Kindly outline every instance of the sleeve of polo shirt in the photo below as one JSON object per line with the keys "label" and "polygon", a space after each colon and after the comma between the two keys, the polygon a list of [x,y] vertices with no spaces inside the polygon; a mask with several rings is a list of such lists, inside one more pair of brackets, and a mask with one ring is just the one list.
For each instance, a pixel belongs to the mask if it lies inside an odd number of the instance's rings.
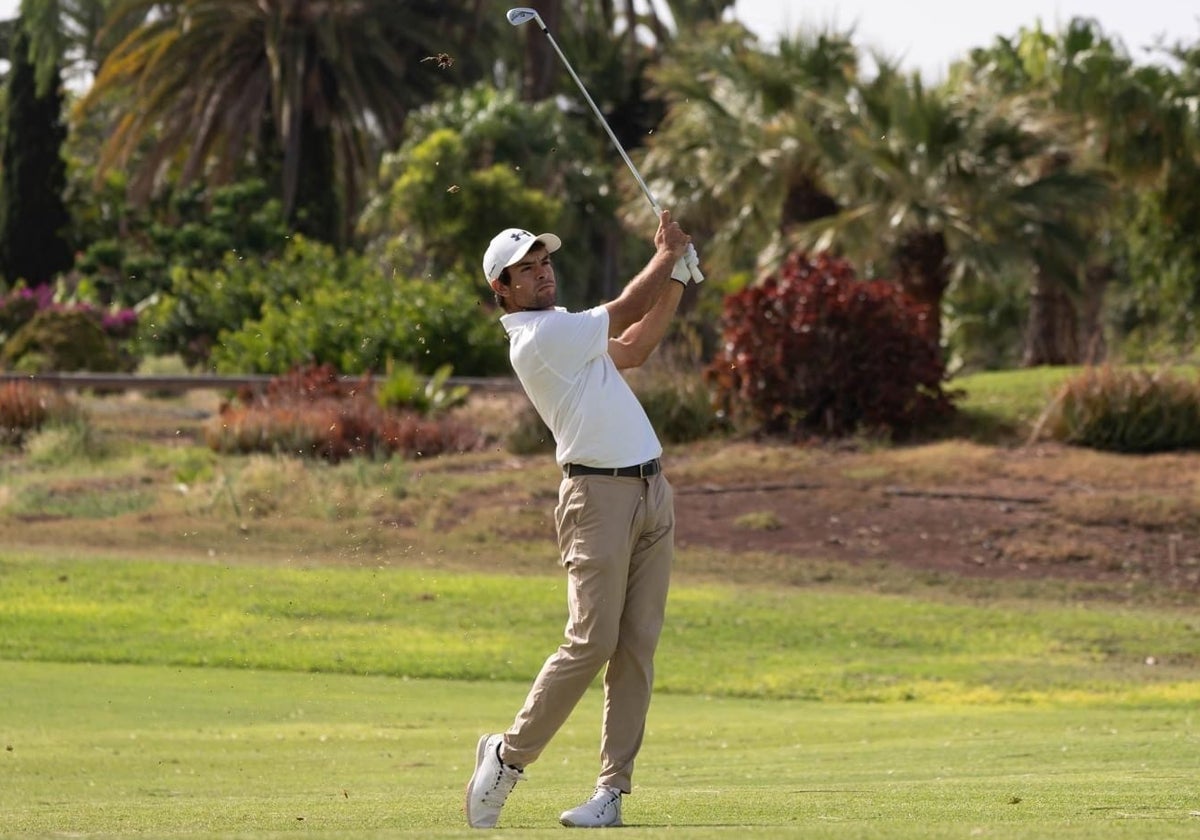
{"label": "sleeve of polo shirt", "polygon": [[538,324],[538,353],[550,367],[565,376],[569,376],[591,361],[607,352],[609,319],[607,309],[601,306],[575,313],[563,312]]}

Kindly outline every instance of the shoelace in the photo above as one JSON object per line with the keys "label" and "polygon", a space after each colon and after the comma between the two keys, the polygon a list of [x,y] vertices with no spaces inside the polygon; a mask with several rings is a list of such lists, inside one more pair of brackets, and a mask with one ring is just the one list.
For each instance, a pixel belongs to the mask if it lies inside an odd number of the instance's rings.
{"label": "shoelace", "polygon": [[591,801],[597,805],[599,813],[603,814],[606,810],[620,800],[621,796],[620,792],[614,790],[603,786],[598,786],[595,790]]}
{"label": "shoelace", "polygon": [[508,766],[501,763],[498,771],[489,789],[481,798],[484,804],[490,806],[502,806],[515,785],[523,776],[522,771]]}

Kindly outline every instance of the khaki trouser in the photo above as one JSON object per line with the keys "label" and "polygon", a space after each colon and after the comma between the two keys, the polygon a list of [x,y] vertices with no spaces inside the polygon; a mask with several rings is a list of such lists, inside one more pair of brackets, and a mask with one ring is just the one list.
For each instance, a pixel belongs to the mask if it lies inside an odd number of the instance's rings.
{"label": "khaki trouser", "polygon": [[642,743],[653,680],[653,658],[663,622],[673,554],[674,510],[672,487],[661,473],[645,479],[602,476],[582,476],[562,480],[556,515],[559,547],[568,575],[568,617],[564,642],[544,664],[511,728],[504,734],[503,762],[520,766],[536,761],[605,664],[601,767],[598,783],[630,792],[634,761]]}

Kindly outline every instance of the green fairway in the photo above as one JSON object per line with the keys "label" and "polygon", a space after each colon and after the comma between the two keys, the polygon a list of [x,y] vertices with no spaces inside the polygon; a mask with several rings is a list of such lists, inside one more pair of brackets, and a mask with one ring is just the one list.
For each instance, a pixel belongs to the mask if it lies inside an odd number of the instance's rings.
{"label": "green fairway", "polygon": [[[479,734],[507,726],[531,677],[562,631],[562,577],[450,573],[427,569],[316,567],[0,554],[0,835],[18,837],[263,837],[300,833],[328,837],[467,836],[460,803]],[[988,603],[832,589],[719,586],[681,581],[672,592],[648,740],[625,816],[640,837],[914,838],[1190,837],[1200,826],[1194,780],[1200,738],[1198,644],[1191,612],[1029,601]],[[587,795],[594,781],[600,695],[594,690],[506,807],[502,827],[557,833],[557,813]]]}
{"label": "green fairway", "polygon": [[[478,733],[504,726],[522,698],[522,685],[164,667],[0,662],[3,708],[0,801],[4,837],[263,837],[293,835],[360,838],[477,836],[464,827],[460,804]],[[987,705],[953,708],[927,704],[834,704],[664,695],[655,700],[635,793],[625,805],[631,835],[648,837],[995,838],[1195,837],[1200,809],[1194,782],[1200,723],[1188,706]],[[556,814],[588,792],[594,778],[599,695],[593,691],[540,762],[532,766],[504,812],[502,828],[557,834]]]}
{"label": "green fairway", "polygon": [[[184,665],[519,682],[530,679],[562,636],[565,593],[563,576],[524,576],[415,569],[139,561],[98,555],[87,558],[0,554],[0,659]],[[671,593],[660,653],[659,690],[674,693],[836,701],[1030,702],[1048,698],[1149,703],[1200,700],[1200,636],[1193,613],[1098,604],[1083,608],[1033,601],[987,603],[807,587],[720,586],[679,581]]]}

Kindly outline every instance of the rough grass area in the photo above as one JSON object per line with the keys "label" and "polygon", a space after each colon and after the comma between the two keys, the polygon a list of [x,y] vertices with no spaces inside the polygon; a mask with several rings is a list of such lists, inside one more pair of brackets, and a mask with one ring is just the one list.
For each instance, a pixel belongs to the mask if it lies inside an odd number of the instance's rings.
{"label": "rough grass area", "polygon": [[[1200,453],[1131,456],[1026,440],[1028,428],[1014,418],[1035,418],[1056,372],[1032,371],[1027,379],[1013,374],[981,376],[958,383],[981,412],[1000,405],[1018,427],[1001,446],[967,433],[898,448],[867,439],[802,445],[722,436],[666,447],[667,474],[677,490],[679,576],[753,584],[874,586],[893,592],[935,589],[973,597],[1045,597],[1184,605],[1200,597]],[[197,393],[169,400],[134,395],[79,399],[87,420],[38,432],[21,448],[0,453],[0,545],[51,550],[93,548],[140,556],[198,556],[244,562],[298,562],[545,572],[556,568],[552,518],[559,475],[549,452],[515,455],[502,442],[525,405],[520,394],[496,393],[473,398],[456,415],[492,441],[482,452],[421,458],[349,459],[336,465],[281,455],[225,456],[203,446],[203,429],[219,407],[221,395]]]}

